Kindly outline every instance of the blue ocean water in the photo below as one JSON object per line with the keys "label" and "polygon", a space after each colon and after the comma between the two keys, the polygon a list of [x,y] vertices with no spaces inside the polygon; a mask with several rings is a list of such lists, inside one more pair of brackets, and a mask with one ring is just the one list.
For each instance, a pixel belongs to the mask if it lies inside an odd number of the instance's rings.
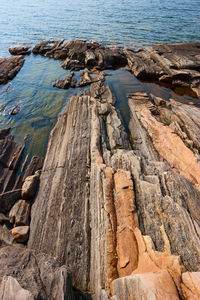
{"label": "blue ocean water", "polygon": [[[65,0],[0,0],[0,57],[9,57],[8,47],[17,44],[35,44],[40,41],[50,39],[77,39],[94,40],[108,45],[113,44],[124,46],[142,46],[166,42],[170,43],[188,41],[200,41],[200,0],[114,0],[75,0],[71,1]],[[52,83],[65,77],[70,72],[59,67],[61,62],[39,56],[31,55],[25,57],[25,64],[19,73],[10,83],[0,86],[0,128],[11,127],[13,133],[18,141],[22,142],[26,135],[26,145],[24,153],[24,158],[28,155],[27,163],[33,155],[45,155],[49,133],[55,124],[58,116],[65,108],[70,97],[83,91],[79,89],[60,90],[52,87]],[[183,103],[192,101],[199,106],[199,100],[186,96],[182,96],[166,88],[150,83],[142,83],[127,71],[121,69],[116,71],[109,71],[112,76],[108,76],[107,81],[116,97],[118,107],[127,126],[129,121],[127,98],[127,93],[140,91],[154,94],[165,99],[172,98]],[[15,116],[10,115],[11,110],[16,107],[20,109],[19,113]],[[77,80],[79,77],[78,71],[76,72]]]}
{"label": "blue ocean water", "polygon": [[32,1],[24,0],[0,0],[0,55],[6,54],[6,48],[14,43],[34,43],[46,39],[70,39],[75,38],[99,41],[105,43],[115,43],[125,45],[135,44],[146,45],[167,42],[171,43],[185,41],[200,41],[200,0],[99,0],[36,0]]}

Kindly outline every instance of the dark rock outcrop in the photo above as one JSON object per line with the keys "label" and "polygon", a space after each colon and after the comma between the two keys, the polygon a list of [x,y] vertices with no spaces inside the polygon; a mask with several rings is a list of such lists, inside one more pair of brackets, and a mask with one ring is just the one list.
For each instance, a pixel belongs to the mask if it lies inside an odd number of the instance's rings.
{"label": "dark rock outcrop", "polygon": [[133,51],[129,49],[125,50],[126,57],[127,57],[129,71],[130,69],[136,77],[140,79],[152,81],[159,81],[160,83],[164,83],[173,88],[178,87],[187,88],[193,91],[194,94],[198,97],[200,97],[200,60],[199,55],[200,47],[200,43],[181,43],[177,44],[163,44],[150,47],[144,50],[140,50],[137,54]]}
{"label": "dark rock outcrop", "polygon": [[4,84],[15,77],[22,67],[24,63],[24,59],[23,56],[19,55],[17,56],[13,56],[9,58],[0,58],[0,84]]}
{"label": "dark rock outcrop", "polygon": [[25,145],[19,145],[14,142],[14,138],[13,136],[9,134],[10,129],[4,129],[0,131],[0,194],[10,191],[13,189],[16,189],[21,188],[21,184],[18,175],[17,177],[17,173],[20,161],[22,157],[24,146]]}
{"label": "dark rock outcrop", "polygon": [[41,157],[35,156],[33,156],[31,160],[29,165],[27,167],[25,171],[24,178],[23,176],[23,181],[29,176],[34,175],[36,171],[42,169],[44,161],[45,160]]}
{"label": "dark rock outcrop", "polygon": [[118,48],[113,48],[105,47],[97,43],[87,42],[79,40],[72,40],[64,44],[63,45],[63,41],[53,42],[44,41],[34,47],[32,51],[35,54],[40,54],[49,57],[57,59],[64,59],[66,60],[62,66],[66,69],[79,70],[85,67],[96,67],[100,69],[106,69],[110,68],[112,69],[117,67],[124,66],[127,62],[126,58],[123,52]]}
{"label": "dark rock outcrop", "polygon": [[73,80],[74,72],[70,72],[70,74],[62,80],[57,80],[54,84],[53,82],[53,86],[58,88],[67,89],[71,87],[74,88],[76,84],[77,80],[74,78]]}
{"label": "dark rock outcrop", "polygon": [[21,47],[16,47],[10,48],[8,49],[11,55],[28,55],[32,52],[28,49],[30,49],[30,47],[24,46],[19,46]]}

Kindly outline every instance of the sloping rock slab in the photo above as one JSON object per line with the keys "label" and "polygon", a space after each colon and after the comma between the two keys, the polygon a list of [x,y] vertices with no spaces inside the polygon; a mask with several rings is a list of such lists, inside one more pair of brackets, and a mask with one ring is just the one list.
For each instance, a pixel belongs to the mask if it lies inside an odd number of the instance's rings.
{"label": "sloping rock slab", "polygon": [[133,73],[137,78],[145,80],[154,81],[158,80],[167,84],[171,87],[180,87],[187,88],[193,91],[196,96],[200,98],[200,43],[181,43],[177,44],[162,44],[150,47],[146,49],[140,51],[136,54],[133,50],[127,49],[125,52],[128,63],[128,67]]}
{"label": "sloping rock slab", "polygon": [[16,279],[10,276],[2,276],[4,277],[0,278],[0,299],[3,300],[11,300],[9,299],[16,300],[34,300],[33,296],[32,295],[29,291],[24,289],[21,287]]}
{"label": "sloping rock slab", "polygon": [[13,56],[9,58],[0,58],[0,84],[4,84],[15,77],[22,67],[24,63],[24,59],[23,56]]}

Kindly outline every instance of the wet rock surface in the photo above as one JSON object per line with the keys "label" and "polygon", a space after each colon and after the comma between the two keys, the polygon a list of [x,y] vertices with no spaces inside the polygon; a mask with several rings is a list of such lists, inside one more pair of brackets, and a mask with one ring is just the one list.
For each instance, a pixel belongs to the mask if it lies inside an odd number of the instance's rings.
{"label": "wet rock surface", "polygon": [[76,85],[77,80],[74,78],[73,80],[74,72],[70,72],[70,74],[62,80],[57,80],[54,84],[53,82],[53,86],[59,88],[63,89],[67,89],[71,87],[74,88]]}
{"label": "wet rock surface", "polygon": [[20,56],[13,56],[9,58],[0,58],[0,84],[4,84],[11,80],[15,77],[22,67],[24,63],[24,59],[23,56],[19,55]]}
{"label": "wet rock surface", "polygon": [[133,51],[129,49],[125,50],[126,55],[128,63],[128,67],[133,73],[137,78],[145,80],[156,81],[167,84],[171,87],[175,88],[178,87],[187,88],[193,91],[194,94],[198,97],[200,97],[200,59],[199,55],[200,51],[200,43],[180,43],[178,44],[162,44],[150,47],[144,50],[140,50],[137,54]]}
{"label": "wet rock surface", "polygon": [[111,48],[105,47],[95,42],[87,42],[79,40],[72,40],[63,44],[63,41],[53,42],[44,41],[34,47],[32,51],[35,54],[40,54],[49,57],[57,59],[64,59],[66,60],[62,66],[66,69],[79,70],[85,67],[98,67],[99,69],[114,68],[126,65],[126,58],[123,52],[118,48]]}
{"label": "wet rock surface", "polygon": [[20,47],[16,47],[10,48],[8,49],[11,55],[28,55],[32,52],[28,49],[30,49],[30,47],[22,46]]}

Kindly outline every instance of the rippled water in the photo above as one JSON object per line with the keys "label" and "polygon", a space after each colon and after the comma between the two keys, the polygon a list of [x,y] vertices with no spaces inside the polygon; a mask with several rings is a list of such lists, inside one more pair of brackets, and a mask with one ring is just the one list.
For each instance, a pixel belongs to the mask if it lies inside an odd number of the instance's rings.
{"label": "rippled water", "polygon": [[200,0],[97,0],[61,0],[57,1],[53,0],[36,0],[32,1],[22,0],[0,0],[0,53],[5,52],[7,47],[14,43],[19,42],[34,43],[40,40],[50,38],[57,39],[70,38],[91,39],[107,43],[111,42],[123,44],[153,44],[159,42],[168,42],[193,41],[200,40]]}
{"label": "rippled water", "polygon": [[[107,44],[113,43],[120,45],[147,45],[164,42],[200,41],[200,9],[199,0],[182,1],[174,0],[163,1],[155,0],[114,0],[76,0],[72,1],[62,0],[58,1],[52,0],[37,0],[33,1],[17,0],[0,0],[0,57],[5,57],[9,55],[7,48],[14,44],[27,43],[31,45],[45,39],[65,39],[77,38],[89,40],[95,40]],[[18,141],[23,141],[24,136],[27,136],[24,157],[28,154],[30,158],[34,154],[44,156],[50,130],[55,124],[58,115],[64,108],[72,95],[82,93],[81,89],[60,90],[51,86],[55,80],[65,77],[69,72],[60,68],[60,62],[39,56],[29,55],[26,59],[24,66],[14,80],[8,84],[0,86],[0,128],[10,126]],[[117,98],[117,106],[121,111],[124,120],[127,126],[128,118],[127,92],[143,91],[151,92],[166,99],[172,98],[184,102],[194,101],[198,105],[198,101],[186,96],[179,96],[170,90],[153,84],[142,83],[124,69],[115,71],[109,71],[113,75],[106,78]],[[12,116],[8,113],[16,106],[20,109],[19,114]]]}

